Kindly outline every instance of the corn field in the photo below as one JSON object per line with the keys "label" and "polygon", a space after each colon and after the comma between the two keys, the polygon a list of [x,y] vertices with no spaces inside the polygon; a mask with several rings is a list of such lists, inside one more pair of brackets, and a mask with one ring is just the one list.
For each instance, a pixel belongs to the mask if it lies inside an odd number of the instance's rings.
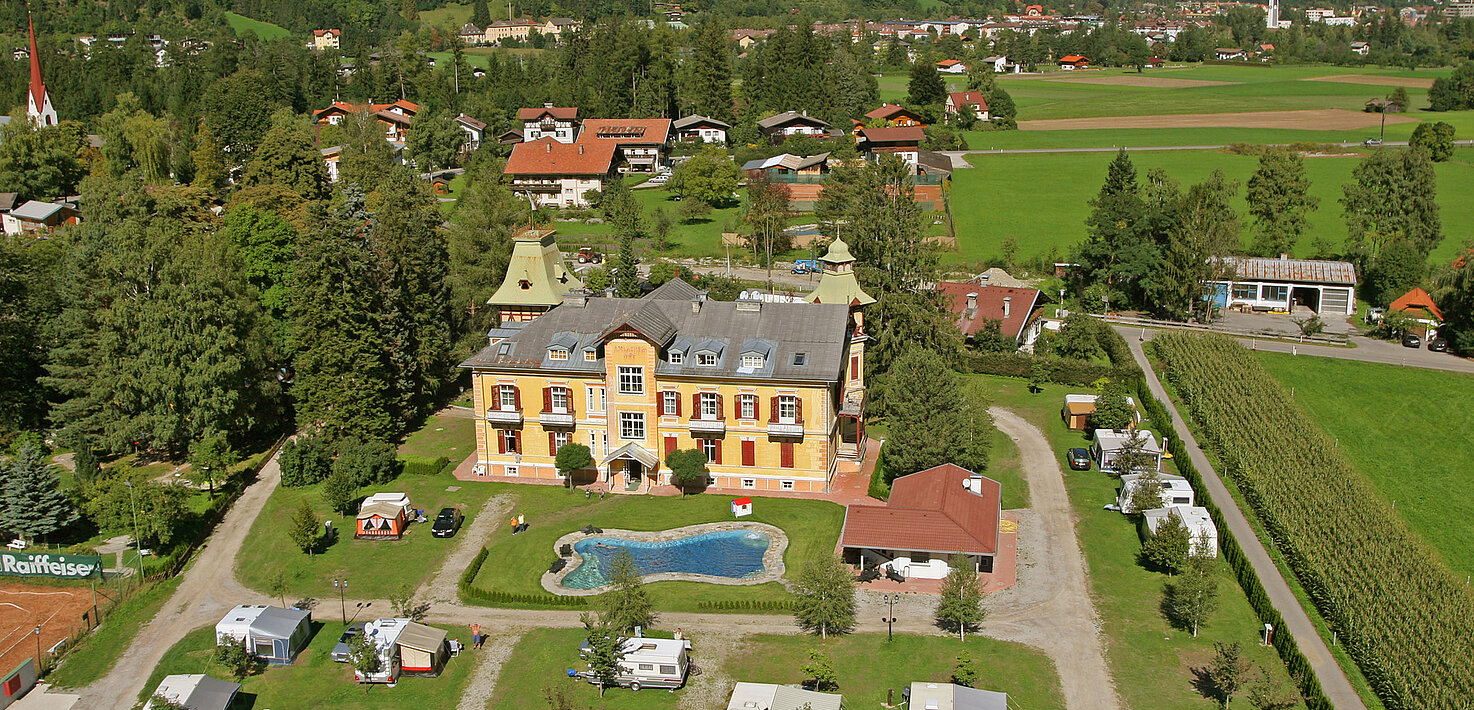
{"label": "corn field", "polygon": [[1166,377],[1186,404],[1200,440],[1219,454],[1222,468],[1237,485],[1319,609],[1389,710],[1454,710],[1474,707],[1474,593],[1416,536],[1250,352],[1230,338],[1218,335],[1168,334],[1154,340]]}

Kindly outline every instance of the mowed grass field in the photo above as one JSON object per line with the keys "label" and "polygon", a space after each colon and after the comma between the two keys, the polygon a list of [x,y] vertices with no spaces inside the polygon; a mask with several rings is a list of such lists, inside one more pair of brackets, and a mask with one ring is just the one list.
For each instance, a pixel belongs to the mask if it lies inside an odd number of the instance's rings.
{"label": "mowed grass field", "polygon": [[[1009,236],[1018,240],[1018,256],[1067,255],[1071,247],[1084,239],[1089,203],[1100,189],[1113,152],[967,155],[966,159],[974,168],[957,170],[953,173],[951,203],[958,236],[958,251],[944,252],[943,260],[967,263],[1001,257],[1001,245]],[[1258,158],[1217,151],[1149,151],[1130,154],[1142,182],[1149,169],[1163,168],[1185,188],[1206,179],[1217,168],[1241,184],[1234,201],[1240,215],[1245,245],[1252,241],[1244,185],[1257,167]],[[1459,148],[1451,160],[1437,165],[1439,203],[1445,240],[1431,255],[1432,263],[1446,262],[1459,252],[1474,232],[1474,202],[1466,198],[1474,192],[1474,148]],[[1310,228],[1296,247],[1297,256],[1310,256],[1314,237],[1323,236],[1339,248],[1347,234],[1339,201],[1360,156],[1306,158],[1305,163],[1313,194],[1320,199],[1319,208],[1310,215]]]}
{"label": "mowed grass field", "polygon": [[1336,441],[1359,471],[1368,478],[1416,532],[1458,573],[1474,575],[1474,499],[1464,493],[1472,479],[1469,462],[1474,460],[1474,446],[1467,434],[1474,430],[1474,375],[1325,358],[1294,357],[1260,352],[1261,362],[1282,385],[1294,388],[1295,399]]}
{"label": "mowed grass field", "polygon": [[287,36],[291,33],[287,29],[271,23],[260,21],[232,12],[225,12],[228,23],[235,34],[240,35],[250,29],[259,39],[268,40]]}

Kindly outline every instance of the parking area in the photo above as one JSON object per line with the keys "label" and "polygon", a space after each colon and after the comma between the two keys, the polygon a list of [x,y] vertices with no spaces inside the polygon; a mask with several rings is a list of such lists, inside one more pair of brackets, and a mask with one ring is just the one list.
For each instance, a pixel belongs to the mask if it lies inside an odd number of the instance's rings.
{"label": "parking area", "polygon": [[[1216,323],[1224,329],[1246,333],[1256,332],[1293,337],[1301,334],[1300,323],[1305,322],[1317,314],[1305,306],[1298,306],[1292,313],[1242,312],[1230,310],[1223,312]],[[1322,316],[1325,334],[1342,335],[1354,334],[1356,330],[1350,319],[1354,317],[1341,314]]]}

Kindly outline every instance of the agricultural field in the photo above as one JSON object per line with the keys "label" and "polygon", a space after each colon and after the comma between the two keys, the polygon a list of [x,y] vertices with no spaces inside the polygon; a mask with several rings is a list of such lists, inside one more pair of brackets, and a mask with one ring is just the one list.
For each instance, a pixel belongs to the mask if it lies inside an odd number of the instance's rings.
{"label": "agricultural field", "polygon": [[[1010,236],[1018,240],[1019,256],[1064,255],[1085,237],[1084,222],[1090,211],[1089,202],[1099,190],[1113,152],[967,155],[971,169],[960,169],[953,173],[951,203],[958,236],[958,251],[944,253],[943,260],[968,263],[1000,256],[1002,242]],[[1243,185],[1257,168],[1257,157],[1214,151],[1156,151],[1131,153],[1140,181],[1151,168],[1163,168],[1184,187],[1206,178],[1218,168],[1241,185],[1235,200],[1244,229],[1243,238],[1246,245],[1252,240]],[[1474,192],[1474,148],[1459,148],[1450,161],[1435,165],[1445,241],[1430,255],[1433,263],[1445,262],[1459,253],[1474,230],[1474,203],[1463,197]],[[1361,156],[1352,154],[1338,157],[1312,157],[1304,160],[1312,191],[1320,200],[1319,208],[1309,216],[1310,228],[1295,250],[1298,256],[1310,256],[1313,237],[1322,235],[1338,246],[1347,238],[1339,200]],[[1048,196],[1046,209],[1023,208],[1041,203],[1041,196]]]}
{"label": "agricultural field", "polygon": [[[1193,670],[1205,666],[1214,654],[1214,642],[1240,642],[1248,658],[1288,686],[1289,679],[1273,650],[1258,645],[1258,621],[1226,564],[1219,565],[1219,608],[1196,637],[1167,623],[1159,608],[1166,575],[1145,568],[1136,561],[1140,540],[1135,524],[1118,512],[1103,510],[1103,505],[1115,499],[1117,480],[1099,471],[1071,471],[1063,460],[1066,448],[1087,445],[1080,432],[1069,431],[1058,416],[1064,394],[1086,392],[1088,388],[1046,384],[1039,393],[1029,393],[1025,380],[977,374],[968,379],[982,386],[993,404],[1014,412],[1039,428],[1055,448],[1077,519],[1076,531],[1086,560],[1093,595],[1106,639],[1106,659],[1125,707],[1191,710],[1207,706],[1195,687]],[[1232,707],[1249,708],[1242,697]],[[1146,425],[1155,432],[1162,427],[1149,421]],[[1172,472],[1168,462],[1163,472]]]}
{"label": "agricultural field", "polygon": [[1395,504],[1395,511],[1459,574],[1474,574],[1474,499],[1448,492],[1465,490],[1470,480],[1469,462],[1474,459],[1474,442],[1463,436],[1429,438],[1436,431],[1474,432],[1474,377],[1458,373],[1325,358],[1309,358],[1261,352],[1258,360],[1285,388],[1293,388],[1295,402],[1339,445],[1358,472],[1370,480],[1382,497]]}
{"label": "agricultural field", "polygon": [[225,12],[227,21],[233,31],[238,35],[242,34],[248,30],[254,33],[259,39],[268,40],[289,36],[291,31],[274,24],[257,20],[232,12]]}
{"label": "agricultural field", "polygon": [[1300,581],[1386,705],[1418,710],[1456,706],[1474,685],[1469,672],[1474,646],[1469,639],[1474,601],[1466,584],[1457,579],[1347,458],[1347,453],[1292,401],[1291,392],[1276,381],[1251,352],[1224,335],[1167,334],[1152,341],[1166,377],[1189,408],[1199,439],[1213,450]]}

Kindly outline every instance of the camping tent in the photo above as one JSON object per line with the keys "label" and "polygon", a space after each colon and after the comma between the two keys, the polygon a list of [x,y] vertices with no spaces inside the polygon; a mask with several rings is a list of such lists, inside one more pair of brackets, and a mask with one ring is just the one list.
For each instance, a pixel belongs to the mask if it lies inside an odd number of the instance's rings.
{"label": "camping tent", "polygon": [[400,665],[403,675],[435,677],[439,675],[449,654],[446,631],[414,622],[405,625],[397,640],[400,651]]}
{"label": "camping tent", "polygon": [[355,537],[361,539],[398,539],[403,535],[412,513],[412,508],[408,496],[402,493],[378,493],[367,498],[362,502],[357,517]]}
{"label": "camping tent", "polygon": [[272,664],[290,664],[295,656],[306,644],[311,634],[311,614],[306,610],[286,609],[263,605],[240,605],[232,609],[216,626],[217,641],[233,640],[243,644],[255,656]]}

